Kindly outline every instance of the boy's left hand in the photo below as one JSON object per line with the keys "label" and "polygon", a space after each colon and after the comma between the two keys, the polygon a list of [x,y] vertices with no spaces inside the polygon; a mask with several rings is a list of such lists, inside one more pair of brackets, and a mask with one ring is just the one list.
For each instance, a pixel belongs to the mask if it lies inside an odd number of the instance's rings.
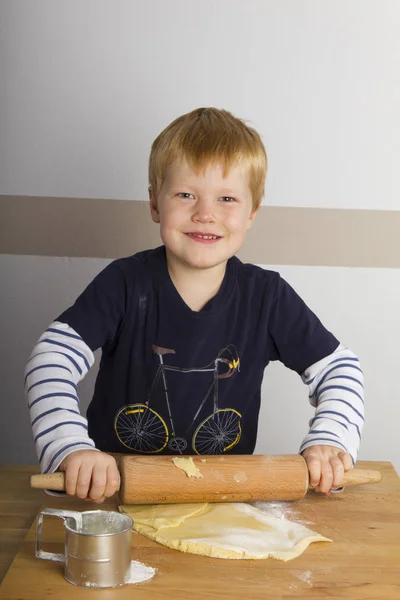
{"label": "boy's left hand", "polygon": [[342,451],[336,447],[328,445],[315,445],[305,449],[301,454],[306,461],[309,473],[310,486],[316,489],[314,490],[329,495],[331,490],[342,487],[344,473],[352,469],[353,465],[351,456],[347,453]]}

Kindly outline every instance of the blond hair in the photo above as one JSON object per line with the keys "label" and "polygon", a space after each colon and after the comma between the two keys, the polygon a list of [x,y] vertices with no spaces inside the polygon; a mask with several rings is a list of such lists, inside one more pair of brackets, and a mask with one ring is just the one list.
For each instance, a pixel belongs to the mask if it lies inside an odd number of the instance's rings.
{"label": "blond hair", "polygon": [[166,169],[176,160],[186,159],[192,169],[197,173],[211,164],[220,163],[223,168],[223,176],[226,177],[232,166],[239,164],[244,166],[248,169],[249,177],[249,185],[252,196],[253,209],[256,210],[260,206],[264,192],[265,180],[267,169],[267,158],[265,149],[259,134],[242,120],[234,116],[230,112],[211,107],[196,109],[177,118],[160,133],[152,145],[149,161],[149,183],[156,198],[157,197],[165,177]]}

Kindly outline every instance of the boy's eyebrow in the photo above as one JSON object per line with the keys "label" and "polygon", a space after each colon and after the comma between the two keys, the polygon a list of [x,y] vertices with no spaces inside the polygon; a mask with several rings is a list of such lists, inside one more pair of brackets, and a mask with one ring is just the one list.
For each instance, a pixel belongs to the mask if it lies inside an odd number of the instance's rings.
{"label": "boy's eyebrow", "polygon": [[229,188],[224,188],[220,190],[221,192],[222,193],[236,195],[241,192],[239,191],[241,190],[236,190]]}
{"label": "boy's eyebrow", "polygon": [[[191,183],[187,181],[182,181],[180,182],[172,182],[170,186],[170,188],[174,189],[178,189],[184,187],[186,187],[194,189],[197,187],[196,184]],[[220,194],[228,195],[237,195],[243,193],[243,189],[242,191],[238,189],[229,188],[221,187],[222,188],[218,188]]]}

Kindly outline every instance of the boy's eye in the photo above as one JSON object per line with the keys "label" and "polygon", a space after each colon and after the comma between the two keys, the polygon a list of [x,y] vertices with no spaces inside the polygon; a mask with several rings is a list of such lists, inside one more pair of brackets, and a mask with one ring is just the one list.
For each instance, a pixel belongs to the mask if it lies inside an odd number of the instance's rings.
{"label": "boy's eye", "polygon": [[[186,192],[179,192],[181,193],[177,193],[177,196],[184,199],[189,199],[194,198],[194,195],[190,193]],[[236,201],[236,199],[232,197],[227,196],[223,196],[218,199],[225,203],[231,203]]]}

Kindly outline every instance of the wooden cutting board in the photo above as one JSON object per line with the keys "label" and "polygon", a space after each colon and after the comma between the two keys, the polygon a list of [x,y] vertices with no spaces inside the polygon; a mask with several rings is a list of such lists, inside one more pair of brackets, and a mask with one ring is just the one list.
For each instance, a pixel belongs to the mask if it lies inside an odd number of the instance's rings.
{"label": "wooden cutting board", "polygon": [[[62,565],[36,559],[34,548],[35,530],[31,527],[0,588],[0,600],[42,600],[50,595],[56,600],[94,599],[159,600],[170,597],[176,600],[241,600],[246,597],[256,600],[292,598],[335,598],[400,600],[400,480],[390,463],[359,461],[357,467],[383,471],[382,483],[346,489],[344,493],[327,498],[310,491],[302,501],[271,504],[276,514],[300,522],[332,539],[333,543],[314,543],[299,557],[286,563],[270,559],[259,561],[231,561],[184,554],[163,547],[135,533],[133,537],[132,558],[158,569],[156,576],[146,583],[109,590],[90,590],[73,586],[62,578]],[[44,549],[53,552],[62,552],[64,531],[60,519],[48,519],[44,530],[45,544]],[[99,507],[90,503],[68,498],[59,499],[43,494],[43,507],[88,510]],[[116,509],[117,502],[110,502],[102,508]]]}

